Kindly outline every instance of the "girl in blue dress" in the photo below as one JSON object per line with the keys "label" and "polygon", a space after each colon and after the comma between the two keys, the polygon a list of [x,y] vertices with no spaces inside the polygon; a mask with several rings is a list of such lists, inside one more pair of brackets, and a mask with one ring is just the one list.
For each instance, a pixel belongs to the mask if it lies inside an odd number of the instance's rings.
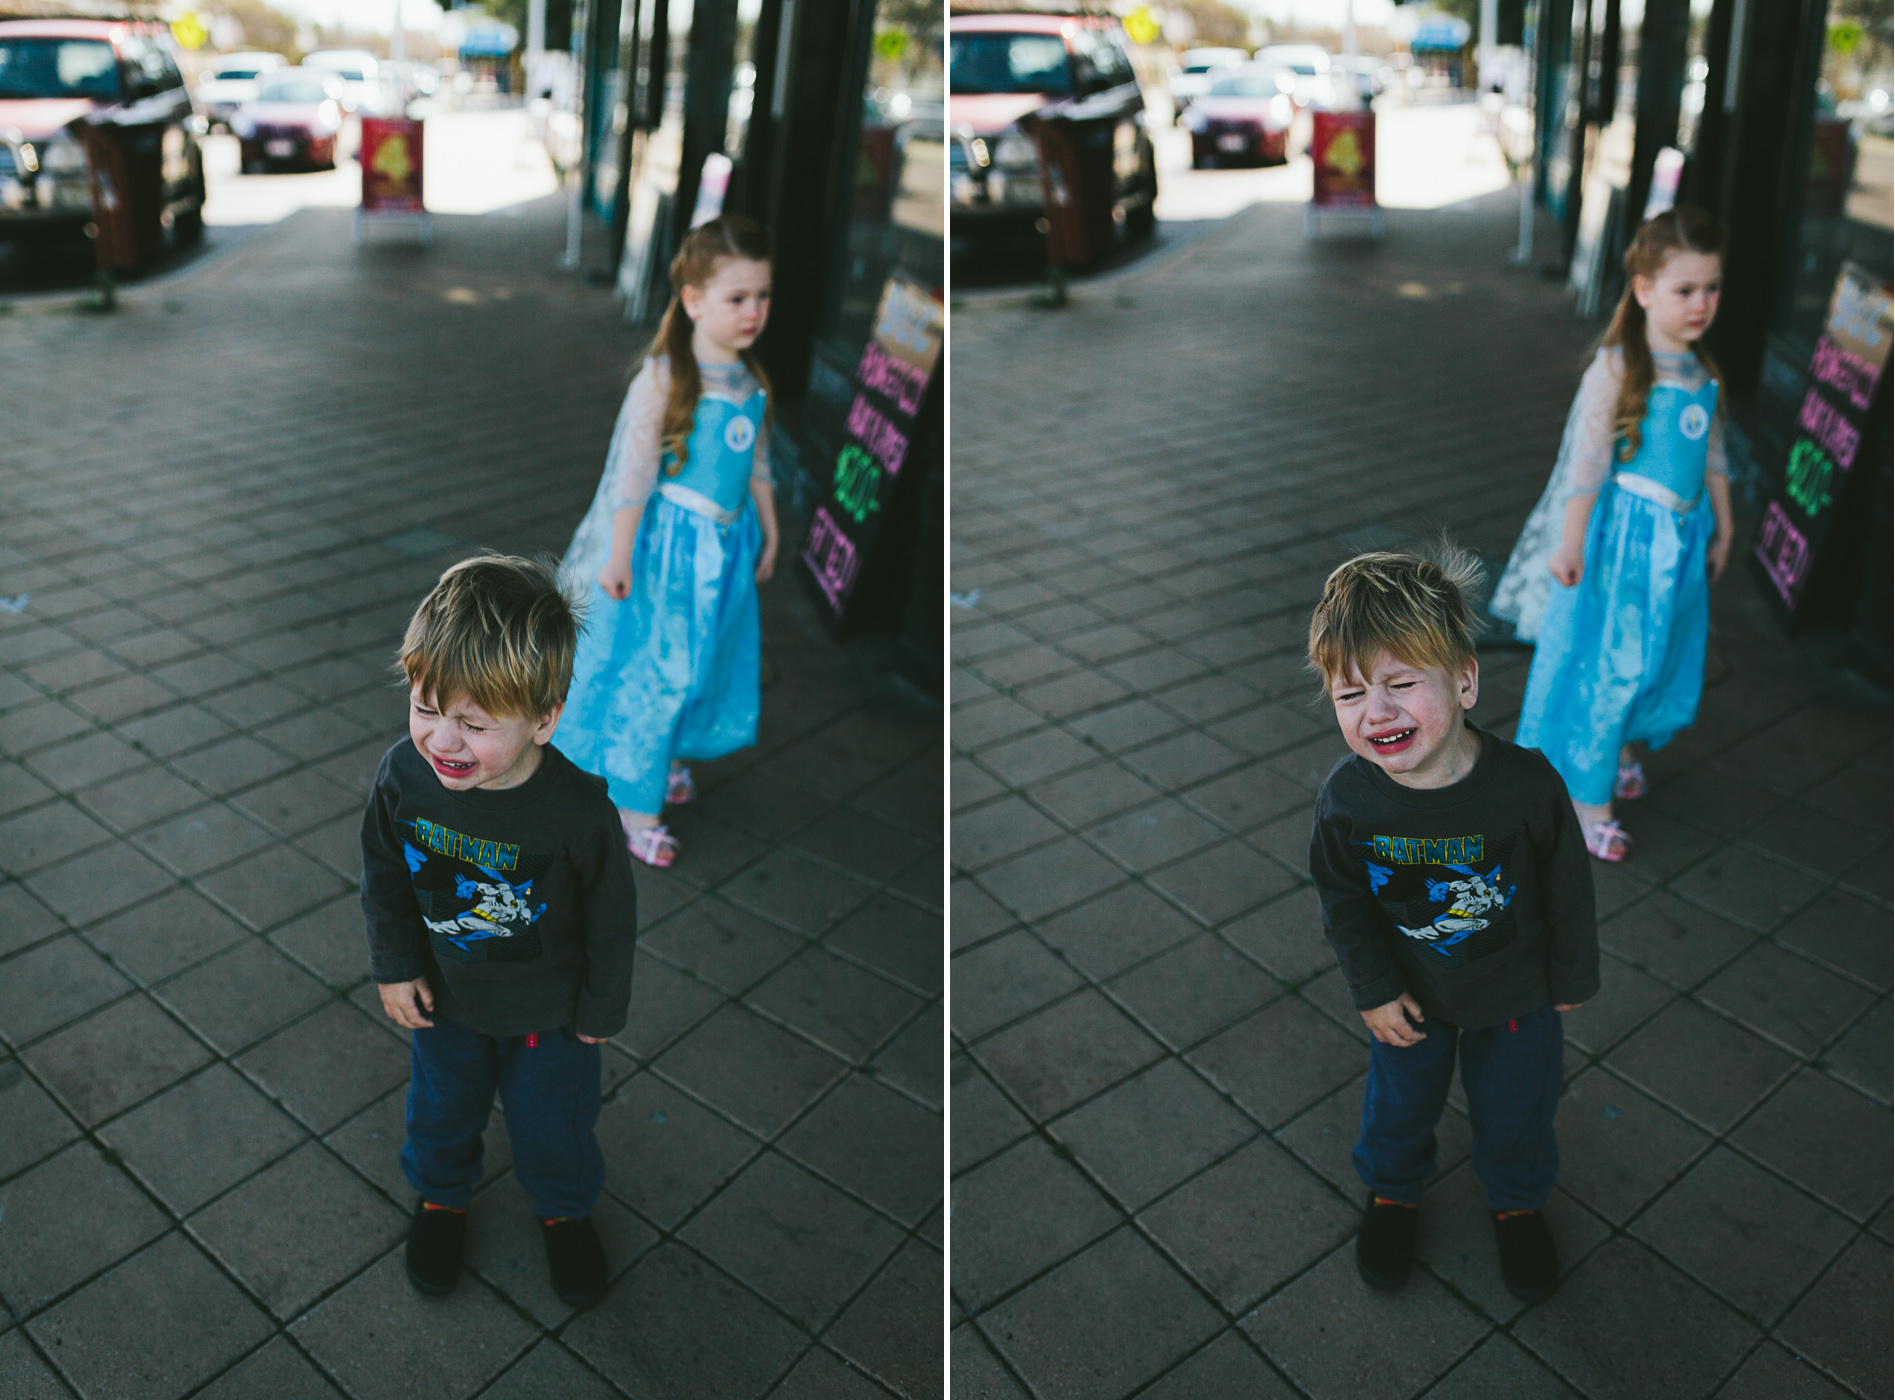
{"label": "girl in blue dress", "polygon": [[553,740],[580,768],[605,777],[634,857],[660,868],[676,861],[680,845],[662,823],[662,808],[690,801],[695,794],[687,759],[715,759],[756,742],[761,664],[757,587],[773,573],[779,535],[767,458],[768,381],[750,350],[767,320],[771,287],[770,242],[761,225],[731,216],[710,221],[688,233],[670,269],[674,295],[619,415],[596,496],[561,562],[562,581],[588,599],[588,625],[578,644],[568,702]]}
{"label": "girl in blue dress", "polygon": [[1700,339],[1717,313],[1723,237],[1714,217],[1679,207],[1641,224],[1624,259],[1629,283],[1572,407],[1552,479],[1520,537],[1490,606],[1524,639],[1537,641],[1515,742],[1542,751],[1566,782],[1592,855],[1606,861],[1623,861],[1632,842],[1613,817],[1613,801],[1640,798],[1647,788],[1638,747],[1659,748],[1694,720],[1702,687],[1708,634],[1709,586],[1725,569],[1732,541],[1730,490],[1718,404],[1719,375]]}

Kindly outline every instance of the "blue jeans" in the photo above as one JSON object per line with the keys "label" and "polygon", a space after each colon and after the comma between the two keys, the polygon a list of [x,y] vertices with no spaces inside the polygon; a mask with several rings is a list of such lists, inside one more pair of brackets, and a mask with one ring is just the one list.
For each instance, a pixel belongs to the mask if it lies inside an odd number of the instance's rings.
{"label": "blue jeans", "polygon": [[489,1037],[435,1015],[433,1027],[413,1032],[406,1141],[399,1158],[408,1181],[426,1202],[465,1210],[481,1177],[482,1137],[498,1089],[512,1149],[512,1169],[541,1218],[589,1216],[604,1184],[603,1158],[594,1132],[601,1105],[601,1048],[579,1041],[570,1027],[541,1032],[535,1036]]}
{"label": "blue jeans", "polygon": [[1357,1172],[1375,1195],[1409,1204],[1418,1204],[1435,1171],[1435,1127],[1446,1104],[1458,1051],[1473,1133],[1473,1166],[1493,1211],[1542,1208],[1559,1171],[1553,1122],[1562,1087],[1563,1039],[1561,1016],[1549,1004],[1515,1021],[1468,1031],[1434,1018],[1420,1025],[1426,1036],[1414,1046],[1397,1047],[1371,1042],[1371,1065],[1364,1098],[1361,1136],[1351,1156]]}

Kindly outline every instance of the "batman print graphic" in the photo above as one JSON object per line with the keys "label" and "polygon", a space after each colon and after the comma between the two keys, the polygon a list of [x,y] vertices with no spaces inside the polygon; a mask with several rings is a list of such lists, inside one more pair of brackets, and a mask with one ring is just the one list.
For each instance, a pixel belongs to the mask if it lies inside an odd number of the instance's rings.
{"label": "batman print graphic", "polygon": [[1509,874],[1514,837],[1490,841],[1478,836],[1447,838],[1378,837],[1359,843],[1372,894],[1388,914],[1395,929],[1416,950],[1456,964],[1472,961],[1510,945],[1518,935],[1512,906],[1517,889]]}
{"label": "batman print graphic", "polygon": [[453,962],[531,962],[541,956],[541,940],[536,927],[548,905],[536,897],[536,888],[551,866],[551,855],[527,855],[516,845],[470,837],[423,818],[407,823],[403,846],[414,892],[436,956]]}

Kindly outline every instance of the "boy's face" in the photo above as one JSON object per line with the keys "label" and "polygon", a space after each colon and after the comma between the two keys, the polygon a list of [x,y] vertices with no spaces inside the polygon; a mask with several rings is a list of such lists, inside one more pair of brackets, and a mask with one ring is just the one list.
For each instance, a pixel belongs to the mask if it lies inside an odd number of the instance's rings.
{"label": "boy's face", "polygon": [[489,715],[465,697],[444,703],[423,695],[416,686],[410,696],[410,736],[417,750],[430,765],[436,777],[450,790],[503,789],[518,786],[532,776],[541,761],[541,749],[550,739],[563,710],[563,703],[542,717]]}
{"label": "boy's face", "polygon": [[1478,696],[1478,662],[1471,659],[1455,673],[1442,666],[1416,666],[1383,652],[1371,661],[1367,678],[1356,674],[1330,677],[1330,692],[1339,726],[1352,751],[1378,766],[1397,782],[1416,789],[1443,786],[1465,776],[1477,751],[1475,739],[1462,720]]}

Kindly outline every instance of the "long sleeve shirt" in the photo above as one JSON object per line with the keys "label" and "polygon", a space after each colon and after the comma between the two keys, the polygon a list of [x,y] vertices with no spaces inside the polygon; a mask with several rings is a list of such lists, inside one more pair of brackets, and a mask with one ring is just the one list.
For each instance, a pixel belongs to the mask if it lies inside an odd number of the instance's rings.
{"label": "long sleeve shirt", "polygon": [[507,1037],[572,1025],[576,1032],[602,1040],[625,1026],[637,929],[635,892],[620,820],[601,779],[585,774],[549,744],[534,775],[514,789],[452,791],[443,786],[409,740],[402,739],[383,758],[363,820],[363,900],[373,978],[383,984],[427,978],[437,1014],[484,1034]]}
{"label": "long sleeve shirt", "polygon": [[1331,771],[1318,796],[1309,857],[1326,935],[1334,949],[1356,1008],[1367,1011],[1411,992],[1427,1016],[1471,1029],[1503,1023],[1550,1003],[1579,1004],[1597,993],[1599,978],[1593,886],[1582,835],[1562,780],[1543,756],[1476,729],[1483,750],[1472,772],[1459,782],[1438,789],[1407,789],[1359,755],[1348,756]]}

